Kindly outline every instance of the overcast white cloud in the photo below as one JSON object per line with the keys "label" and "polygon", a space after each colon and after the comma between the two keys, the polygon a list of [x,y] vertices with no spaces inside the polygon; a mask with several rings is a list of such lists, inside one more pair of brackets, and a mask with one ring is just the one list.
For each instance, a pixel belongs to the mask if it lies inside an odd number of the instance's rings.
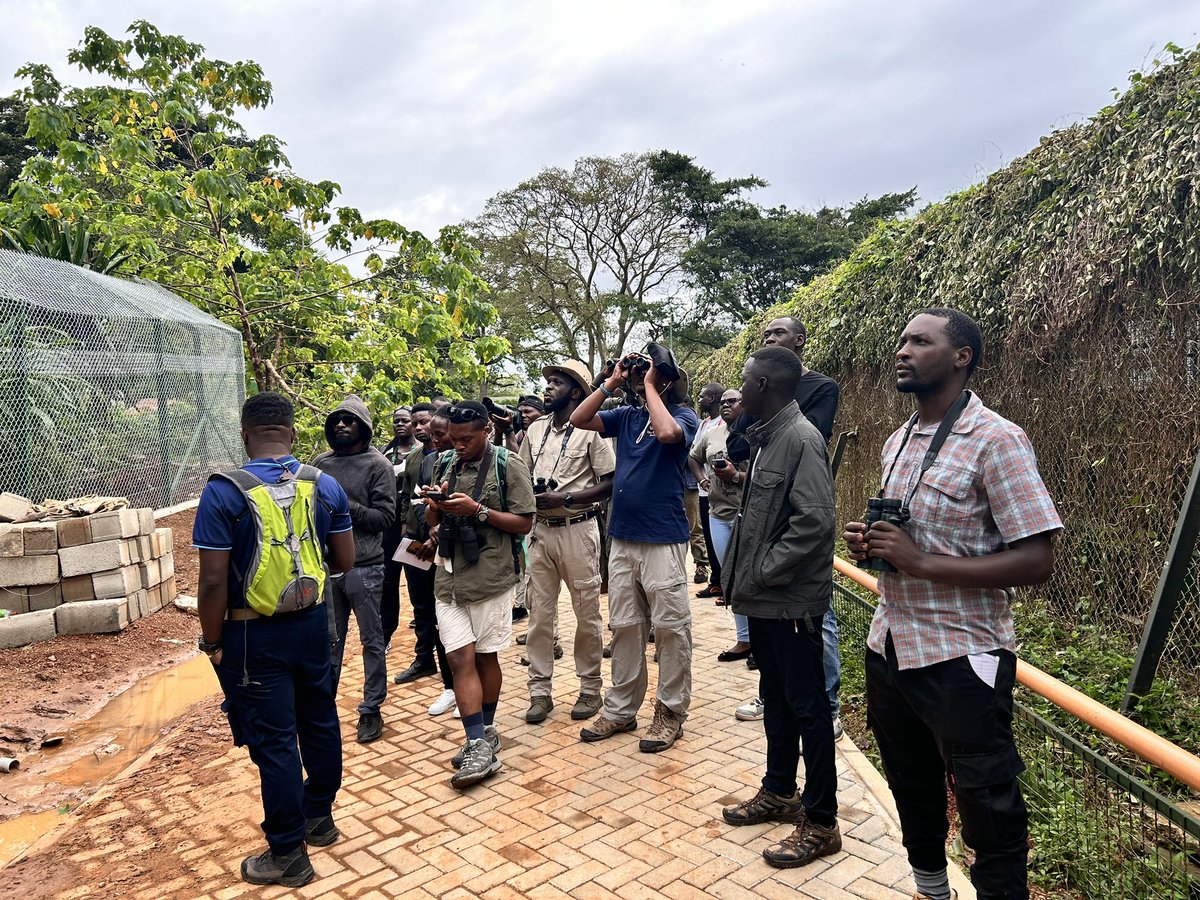
{"label": "overcast white cloud", "polygon": [[346,202],[428,231],[478,214],[487,198],[551,165],[568,165],[578,156],[662,148],[683,151],[724,177],[754,173],[772,182],[758,200],[803,208],[852,202],[862,196],[917,186],[924,202],[964,187],[1026,152],[1046,132],[1089,116],[1169,41],[1194,46],[1200,24],[1194,2],[1117,0],[1074,2],[923,0],[870,3],[841,0],[705,2],[491,2],[428,3],[345,0],[339,3],[217,0],[190,4],[140,0],[0,0],[0,92],[19,86],[10,74],[25,61],[49,62],[63,81],[81,81],[64,60],[89,24],[117,34],[139,17],[205,45],[211,56],[259,61],[274,84],[275,104],[245,119],[252,132],[270,131],[285,140],[294,169],[304,177],[340,181]]}

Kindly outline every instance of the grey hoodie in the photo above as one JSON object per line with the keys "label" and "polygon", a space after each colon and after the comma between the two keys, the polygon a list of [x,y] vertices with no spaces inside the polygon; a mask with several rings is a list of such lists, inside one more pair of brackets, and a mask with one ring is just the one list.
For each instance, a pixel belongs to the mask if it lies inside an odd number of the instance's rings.
{"label": "grey hoodie", "polygon": [[321,453],[313,459],[313,465],[332,476],[343,488],[349,499],[356,553],[355,567],[383,564],[382,533],[395,521],[396,485],[393,467],[381,453],[371,445],[373,425],[369,410],[358,396],[351,394],[327,417],[324,430],[327,438],[332,444],[332,419],[339,413],[348,412],[362,423],[364,448],[356,453],[337,455],[332,450]]}

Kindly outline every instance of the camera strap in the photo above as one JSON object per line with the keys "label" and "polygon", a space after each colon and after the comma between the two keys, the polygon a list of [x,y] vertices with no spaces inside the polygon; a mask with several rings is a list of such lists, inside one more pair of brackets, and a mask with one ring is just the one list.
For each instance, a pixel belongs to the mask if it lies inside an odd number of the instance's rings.
{"label": "camera strap", "polygon": [[[568,446],[569,441],[574,431],[574,425],[568,423],[565,428],[558,456],[548,478],[553,478]],[[545,451],[547,442],[553,426],[553,421],[550,417],[538,450],[537,455],[533,457],[533,463],[531,467],[531,476],[532,478]]]}
{"label": "camera strap", "polygon": [[[940,423],[922,460],[919,474],[904,503],[905,508],[909,505],[926,472],[931,468],[954,425],[971,399],[971,391],[964,390],[947,412]],[[883,497],[896,466],[908,442],[919,417],[919,413],[914,413],[910,419],[900,445],[896,452],[880,490],[878,496]]]}
{"label": "camera strap", "polygon": [[[478,464],[478,473],[472,490],[471,499],[479,503],[485,484],[488,472],[491,465],[492,445],[488,444]],[[448,494],[454,493],[457,481],[458,467],[456,464],[450,472],[448,487]]]}

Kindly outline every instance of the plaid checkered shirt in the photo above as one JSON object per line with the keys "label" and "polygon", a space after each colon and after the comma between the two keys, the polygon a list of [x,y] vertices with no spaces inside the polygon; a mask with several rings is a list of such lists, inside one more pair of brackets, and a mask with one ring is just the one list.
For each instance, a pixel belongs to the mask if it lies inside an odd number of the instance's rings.
{"label": "plaid checkered shirt", "polygon": [[[920,550],[941,555],[972,557],[993,554],[1024,538],[1062,528],[1060,517],[1039,473],[1033,449],[1023,429],[987,408],[974,393],[953,427],[933,466],[927,471],[909,504],[912,516],[906,530]],[[937,583],[898,573],[881,573],[879,580],[882,596],[871,624],[867,647],[883,656],[890,630],[900,669],[917,668],[968,655],[999,649],[1015,650],[1015,634],[1011,609],[1012,589],[976,589]],[[939,423],[914,428],[906,445],[901,449],[905,427],[896,430],[885,444],[881,456],[884,473],[897,459],[885,496],[906,499],[919,477],[921,463]]]}

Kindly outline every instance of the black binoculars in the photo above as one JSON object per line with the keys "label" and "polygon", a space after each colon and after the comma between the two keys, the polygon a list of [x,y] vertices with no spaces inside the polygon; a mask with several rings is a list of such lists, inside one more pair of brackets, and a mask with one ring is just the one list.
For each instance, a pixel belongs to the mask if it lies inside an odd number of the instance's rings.
{"label": "black binoculars", "polygon": [[[902,528],[911,520],[911,512],[900,499],[875,497],[868,500],[864,521],[868,531],[876,522],[887,522]],[[857,563],[858,567],[865,570],[872,570],[882,573],[896,573],[896,569],[889,561],[880,558],[869,557]]]}

